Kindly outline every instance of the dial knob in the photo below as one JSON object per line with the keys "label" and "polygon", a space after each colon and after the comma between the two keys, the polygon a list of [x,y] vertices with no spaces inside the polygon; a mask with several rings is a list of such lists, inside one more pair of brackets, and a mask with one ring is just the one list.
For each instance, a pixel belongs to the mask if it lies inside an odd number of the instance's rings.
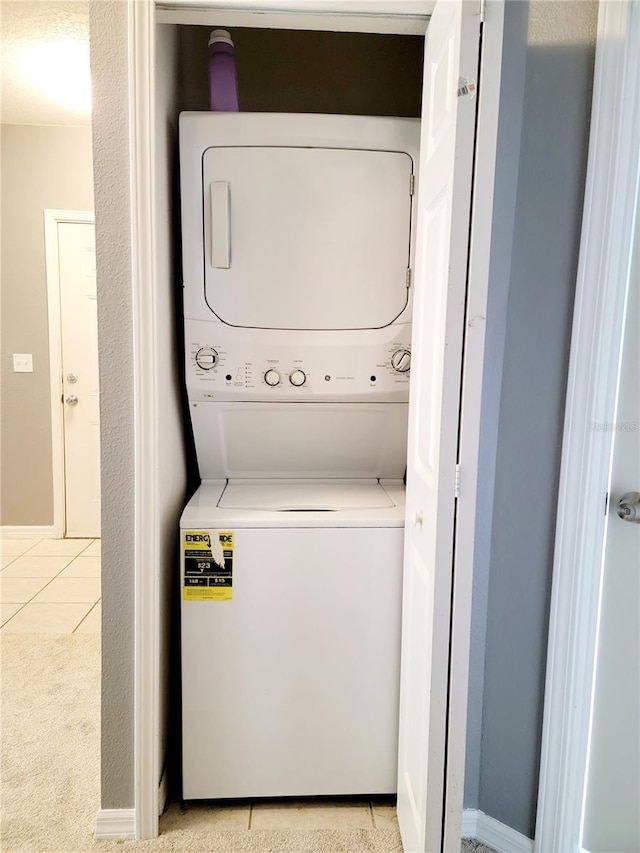
{"label": "dial knob", "polygon": [[405,373],[409,372],[411,364],[411,354],[409,350],[405,349],[395,351],[391,358],[391,365],[394,370],[399,373]]}
{"label": "dial knob", "polygon": [[195,356],[196,365],[202,369],[209,370],[216,366],[218,359],[218,354],[212,347],[202,347],[197,352]]}
{"label": "dial knob", "polygon": [[306,374],[298,369],[293,371],[290,375],[290,380],[291,384],[297,387],[301,386],[305,383],[306,379]]}
{"label": "dial knob", "polygon": [[277,386],[280,382],[281,376],[275,369],[270,369],[265,372],[264,379],[269,386],[273,387]]}

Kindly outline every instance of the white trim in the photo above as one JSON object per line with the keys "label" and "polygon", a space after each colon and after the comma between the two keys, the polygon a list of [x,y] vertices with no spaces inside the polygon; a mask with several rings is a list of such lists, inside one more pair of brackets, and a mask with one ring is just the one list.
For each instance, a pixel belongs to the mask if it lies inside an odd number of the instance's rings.
{"label": "white trim", "polygon": [[134,755],[135,839],[142,840],[158,836],[158,789],[160,770],[158,757],[160,682],[159,659],[159,605],[157,511],[156,488],[157,427],[155,415],[156,401],[155,274],[154,214],[155,196],[154,94],[155,36],[154,6],[151,1],[128,0],[129,59],[129,122],[131,219],[135,488],[135,525]]}
{"label": "white trim", "polygon": [[573,853],[579,849],[590,736],[591,709],[606,523],[605,496],[608,492],[613,432],[593,429],[596,423],[614,422],[627,290],[637,201],[640,161],[640,59],[636,48],[640,34],[640,3],[600,3],[589,158],[570,361],[560,483],[551,608],[536,839],[536,851],[560,850]]}
{"label": "white trim", "polygon": [[459,461],[461,481],[457,512],[451,637],[447,751],[444,850],[459,849],[464,785],[474,557],[477,488],[479,460],[481,399],[482,392],[495,174],[496,166],[498,116],[500,96],[504,18],[504,0],[489,0],[486,10],[481,49],[473,198],[465,338],[463,356],[463,373]]}
{"label": "white trim", "polygon": [[95,839],[106,840],[110,839],[125,840],[135,839],[136,835],[136,824],[135,809],[102,809],[97,812],[94,834]]}
{"label": "white trim", "polygon": [[7,525],[0,527],[0,538],[5,539],[28,539],[59,538],[60,536],[58,529],[53,525],[45,525],[41,526],[31,525]]}
{"label": "white trim", "polygon": [[62,351],[58,227],[59,223],[94,223],[94,213],[90,211],[46,209],[43,212],[44,223],[45,257],[48,315],[48,341],[50,385],[50,403],[52,447],[53,521],[51,537],[64,537],[66,524],[65,509],[64,436],[63,409],[59,402],[62,392]]}
{"label": "white trim", "polygon": [[156,0],[157,9],[172,9],[179,10],[198,9],[206,11],[224,10],[222,11],[239,10],[252,11],[264,14],[274,12],[279,13],[298,12],[302,14],[321,14],[329,18],[334,14],[352,16],[366,15],[370,16],[387,15],[395,17],[404,17],[424,14],[425,6],[432,10],[437,0]]}
{"label": "white trim", "polygon": [[436,0],[157,0],[157,19],[158,23],[235,27],[270,28],[415,35],[423,36]]}
{"label": "white trim", "polygon": [[478,809],[464,809],[462,813],[461,830],[461,838],[476,838],[478,819]]}
{"label": "white trim", "polygon": [[[157,12],[158,24],[204,25],[212,28],[223,26],[231,29],[235,27],[295,29],[321,31],[375,33],[423,36],[428,22],[427,14],[417,15],[375,15],[342,13],[338,14],[303,12],[286,12],[274,10],[263,11],[242,9],[238,10],[207,8],[167,8],[168,4],[164,4]],[[431,2],[427,4],[431,9],[436,3]]]}
{"label": "white trim", "polygon": [[533,853],[534,847],[533,840],[479,810],[471,809],[465,809],[462,816],[463,837],[476,839],[483,844],[491,847],[498,853]]}

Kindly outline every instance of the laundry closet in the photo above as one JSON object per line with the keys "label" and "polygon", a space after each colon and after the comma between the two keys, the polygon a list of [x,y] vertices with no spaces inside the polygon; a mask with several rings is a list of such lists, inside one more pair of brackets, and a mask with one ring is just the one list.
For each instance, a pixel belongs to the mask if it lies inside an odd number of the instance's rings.
{"label": "laundry closet", "polygon": [[[451,575],[440,578],[437,565],[452,560],[462,351],[478,83],[479,11],[444,13],[426,77],[433,97],[423,105],[424,17],[329,16],[324,31],[318,14],[290,16],[165,5],[157,8],[155,30],[155,210],[158,250],[167,267],[157,273],[173,291],[175,314],[174,369],[185,383],[185,429],[193,431],[199,488],[185,509],[179,530],[181,564],[161,592],[166,604],[180,586],[182,657],[182,736],[169,725],[166,695],[160,723],[159,763],[182,742],[185,799],[397,793],[403,839],[429,850],[443,828],[449,651],[437,645],[450,634]],[[208,114],[207,43],[210,30],[228,28],[236,49],[240,113]],[[293,210],[296,194],[324,200],[319,216]],[[438,814],[426,814],[429,797],[440,800]],[[424,141],[426,109],[430,136]]]}

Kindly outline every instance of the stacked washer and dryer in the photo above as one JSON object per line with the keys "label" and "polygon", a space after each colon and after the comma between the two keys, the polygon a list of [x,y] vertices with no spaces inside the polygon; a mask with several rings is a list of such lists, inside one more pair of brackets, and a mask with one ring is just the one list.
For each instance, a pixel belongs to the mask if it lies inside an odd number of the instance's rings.
{"label": "stacked washer and dryer", "polygon": [[187,398],[202,484],[185,509],[181,521],[181,625],[184,799],[392,793],[396,790],[404,501],[411,332],[411,269],[413,262],[414,188],[419,148],[419,121],[408,119],[323,115],[187,113],[180,116],[180,146]]}

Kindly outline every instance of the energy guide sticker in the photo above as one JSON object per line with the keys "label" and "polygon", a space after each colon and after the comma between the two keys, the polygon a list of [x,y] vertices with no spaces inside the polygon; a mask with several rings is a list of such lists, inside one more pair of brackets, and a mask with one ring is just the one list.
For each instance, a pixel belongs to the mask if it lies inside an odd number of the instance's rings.
{"label": "energy guide sticker", "polygon": [[183,532],[182,546],[184,561],[183,590],[183,600],[188,601],[218,601],[231,600],[233,596],[233,561],[234,535],[232,531],[191,530]]}

